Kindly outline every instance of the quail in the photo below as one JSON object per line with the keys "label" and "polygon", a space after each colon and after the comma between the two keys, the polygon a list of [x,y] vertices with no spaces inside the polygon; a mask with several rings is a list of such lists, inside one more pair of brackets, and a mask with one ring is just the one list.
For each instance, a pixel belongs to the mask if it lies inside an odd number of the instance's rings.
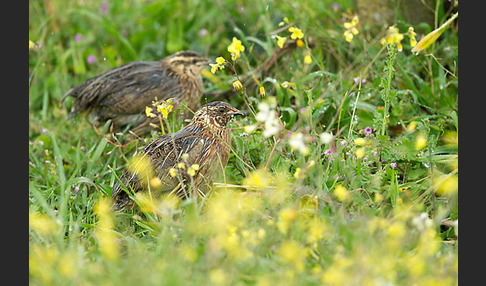
{"label": "quail", "polygon": [[[146,146],[141,151],[123,172],[119,179],[112,188],[113,210],[119,210],[135,204],[130,198],[128,192],[132,194],[148,190],[151,180],[156,177],[159,182],[158,195],[165,193],[172,193],[182,198],[187,198],[195,190],[203,193],[208,190],[215,175],[224,170],[227,164],[230,152],[230,129],[226,126],[234,116],[245,116],[242,112],[225,102],[215,101],[204,105],[197,110],[189,124],[175,133],[165,134],[155,139]],[[151,172],[140,171],[147,168],[147,164]],[[193,173],[188,172],[191,167]],[[151,194],[154,195],[153,188]]]}
{"label": "quail", "polygon": [[69,95],[75,99],[72,108],[67,120],[71,119],[79,113],[84,112],[88,114],[88,121],[95,127],[103,126],[107,120],[111,120],[115,132],[122,131],[128,126],[136,135],[141,136],[150,132],[158,122],[158,118],[147,118],[144,113],[145,107],[150,105],[154,100],[161,101],[169,98],[173,98],[186,105],[192,112],[200,106],[200,100],[203,94],[203,87],[201,74],[202,70],[211,60],[193,51],[180,51],[158,61],[137,61],[124,64],[92,78],[70,89],[61,99],[61,104]]}

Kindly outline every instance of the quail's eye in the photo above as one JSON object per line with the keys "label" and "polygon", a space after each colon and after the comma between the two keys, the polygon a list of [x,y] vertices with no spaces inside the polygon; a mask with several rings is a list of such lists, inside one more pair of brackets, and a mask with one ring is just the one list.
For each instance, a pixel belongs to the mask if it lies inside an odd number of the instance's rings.
{"label": "quail's eye", "polygon": [[218,110],[219,113],[224,113],[226,109],[224,107],[220,107]]}

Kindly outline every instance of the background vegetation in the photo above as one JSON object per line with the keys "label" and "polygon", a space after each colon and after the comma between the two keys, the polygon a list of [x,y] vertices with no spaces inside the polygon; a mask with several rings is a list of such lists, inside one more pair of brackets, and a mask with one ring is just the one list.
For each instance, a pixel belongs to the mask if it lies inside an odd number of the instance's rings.
{"label": "background vegetation", "polygon": [[[457,24],[453,23],[436,42],[418,54],[412,53],[408,27],[414,26],[417,41],[449,19],[458,6],[440,0],[432,7],[434,22],[412,25],[402,17],[397,6],[393,23],[403,38],[395,34],[391,38],[389,26],[362,24],[360,12],[352,1],[93,1],[46,1],[29,1],[29,277],[31,285],[134,285],[275,285],[456,285],[458,266],[457,140],[458,54]],[[181,49],[195,50],[214,60],[220,56],[232,63],[228,48],[234,36],[241,40],[245,50],[233,65],[211,74],[209,65],[204,73],[205,101],[224,100],[246,112],[248,117],[233,122],[232,152],[225,175],[205,199],[181,201],[169,197],[158,200],[139,197],[142,212],[130,211],[115,214],[109,211],[111,188],[130,158],[157,134],[135,141],[123,141],[123,135],[111,135],[105,128],[99,137],[81,115],[66,123],[72,100],[60,105],[61,96],[71,87],[120,64],[136,60],[157,60]],[[279,50],[276,36],[291,38],[290,27],[297,27],[303,32],[302,45],[288,52],[263,76],[257,72],[264,62]],[[185,124],[180,118],[171,118],[171,129],[176,130]],[[238,77],[246,88],[241,92],[234,91],[232,84]],[[349,42],[345,37],[345,32],[355,27],[357,32]],[[277,119],[277,130],[273,132],[264,123]],[[265,111],[265,107],[275,111],[278,118]],[[391,39],[389,45],[382,45],[382,38]],[[404,48],[397,52],[398,41]]]}

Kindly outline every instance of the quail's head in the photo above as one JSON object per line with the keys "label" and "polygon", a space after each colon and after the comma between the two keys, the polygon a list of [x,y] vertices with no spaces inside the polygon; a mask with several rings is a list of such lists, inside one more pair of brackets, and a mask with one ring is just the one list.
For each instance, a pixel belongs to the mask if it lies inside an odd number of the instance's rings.
{"label": "quail's head", "polygon": [[180,71],[186,75],[192,76],[194,77],[199,76],[203,68],[206,67],[210,60],[196,52],[192,51],[180,51],[164,59],[173,69]]}
{"label": "quail's head", "polygon": [[204,105],[199,108],[194,115],[192,122],[197,123],[204,122],[208,124],[212,127],[220,128],[224,128],[235,115],[244,116],[244,113],[227,103],[219,101],[215,101]]}

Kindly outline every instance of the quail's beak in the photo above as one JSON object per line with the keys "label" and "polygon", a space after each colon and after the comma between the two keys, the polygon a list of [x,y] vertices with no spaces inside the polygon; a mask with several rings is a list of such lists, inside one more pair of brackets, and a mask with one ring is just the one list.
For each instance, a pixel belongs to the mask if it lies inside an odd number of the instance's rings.
{"label": "quail's beak", "polygon": [[213,61],[208,58],[204,57],[200,57],[202,58],[199,58],[199,60],[197,64],[199,66],[204,66],[210,64],[208,63],[213,63]]}
{"label": "quail's beak", "polygon": [[235,111],[231,112],[231,116],[234,117],[238,115],[241,116],[245,116],[245,114],[239,110],[236,109]]}

